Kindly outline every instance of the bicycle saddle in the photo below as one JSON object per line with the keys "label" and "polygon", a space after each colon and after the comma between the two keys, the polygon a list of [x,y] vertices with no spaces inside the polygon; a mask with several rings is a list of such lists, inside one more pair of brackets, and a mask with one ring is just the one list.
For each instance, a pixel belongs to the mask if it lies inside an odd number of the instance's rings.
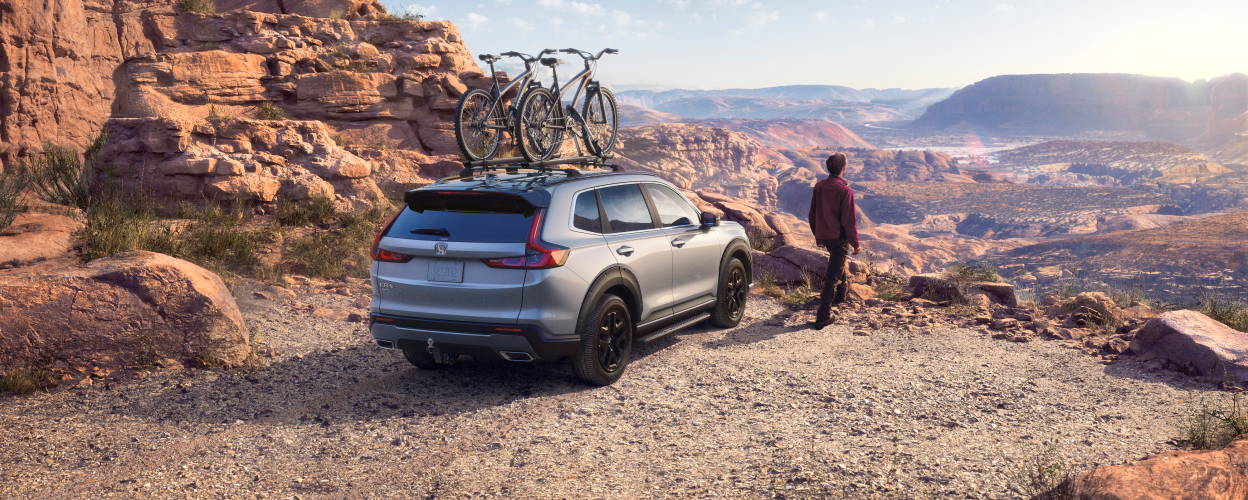
{"label": "bicycle saddle", "polygon": [[552,68],[556,66],[565,63],[561,60],[556,58],[542,58],[540,61],[541,64]]}
{"label": "bicycle saddle", "polygon": [[483,62],[490,63],[498,61],[502,59],[501,57],[497,57],[493,55],[489,54],[482,54],[477,57]]}

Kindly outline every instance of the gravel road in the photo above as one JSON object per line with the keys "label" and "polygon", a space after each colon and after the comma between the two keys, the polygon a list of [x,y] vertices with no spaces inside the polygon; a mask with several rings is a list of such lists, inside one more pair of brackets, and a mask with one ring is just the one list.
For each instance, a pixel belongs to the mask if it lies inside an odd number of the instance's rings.
{"label": "gravel road", "polygon": [[826,491],[834,498],[1011,498],[1012,469],[1054,438],[1063,454],[1083,466],[1119,463],[1169,448],[1182,412],[1208,392],[1180,379],[1159,379],[1130,362],[1109,363],[1049,341],[1003,342],[939,316],[914,329],[862,329],[880,309],[859,309],[859,317],[817,332],[805,328],[791,310],[766,297],[754,295],[742,326],[719,331],[704,323],[638,350],[622,381],[601,389],[579,384],[565,363],[460,362],[447,370],[423,371],[410,366],[398,352],[372,347],[363,325],[310,316],[307,305],[351,309],[356,297],[324,294],[301,296],[299,302],[252,300],[242,291],[244,316],[276,352],[266,369],[251,371],[164,370],[126,381],[34,395],[0,397],[0,498],[761,498],[775,492],[791,499]]}

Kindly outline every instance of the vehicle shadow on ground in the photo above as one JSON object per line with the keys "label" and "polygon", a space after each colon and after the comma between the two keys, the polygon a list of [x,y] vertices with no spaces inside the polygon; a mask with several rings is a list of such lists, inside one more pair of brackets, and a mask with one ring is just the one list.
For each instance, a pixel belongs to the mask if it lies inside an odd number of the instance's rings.
{"label": "vehicle shadow on ground", "polygon": [[[400,352],[364,345],[337,350],[316,352],[277,361],[263,369],[240,371],[187,370],[172,376],[159,374],[161,390],[141,395],[126,385],[97,395],[113,399],[113,413],[164,422],[213,424],[243,422],[329,425],[339,423],[409,417],[432,417],[483,411],[531,398],[555,396],[586,391],[612,389],[587,385],[576,379],[569,361],[543,361],[527,363],[501,361],[477,361],[465,356],[448,368],[424,371],[409,364]],[[633,364],[676,343],[671,340],[633,348]]]}

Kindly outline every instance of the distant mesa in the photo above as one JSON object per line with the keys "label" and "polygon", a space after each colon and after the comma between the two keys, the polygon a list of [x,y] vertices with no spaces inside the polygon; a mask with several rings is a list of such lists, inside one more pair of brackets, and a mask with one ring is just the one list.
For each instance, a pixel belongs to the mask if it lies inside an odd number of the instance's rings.
{"label": "distant mesa", "polygon": [[1082,184],[1109,185],[1132,185],[1158,178],[1165,178],[1164,182],[1187,181],[1229,173],[1230,169],[1215,163],[1209,158],[1187,147],[1167,142],[1127,142],[1075,141],[1059,140],[998,152],[998,169],[1008,168],[1018,177],[1029,178],[1028,183],[1047,185]]}
{"label": "distant mesa", "polygon": [[961,124],[992,129],[1005,133],[1030,134],[1071,134],[1095,131],[1141,131],[1152,137],[1180,140],[1196,138],[1206,131],[1209,114],[1209,100],[1213,89],[1223,78],[1189,83],[1180,79],[1127,74],[1038,74],[994,76],[961,89],[945,100],[930,106],[911,126],[922,128],[945,128]]}
{"label": "distant mesa", "polygon": [[632,90],[616,93],[620,102],[690,118],[820,118],[840,122],[908,120],[918,116],[927,106],[951,95],[955,88],[937,88],[913,90],[901,89],[853,89],[848,87],[827,85],[794,85],[754,89],[692,90],[677,89],[664,91]]}

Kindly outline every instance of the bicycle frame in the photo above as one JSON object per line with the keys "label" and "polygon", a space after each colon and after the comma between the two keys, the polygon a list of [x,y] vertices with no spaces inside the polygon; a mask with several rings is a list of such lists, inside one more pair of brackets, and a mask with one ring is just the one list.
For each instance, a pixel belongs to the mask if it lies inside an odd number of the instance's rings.
{"label": "bicycle frame", "polygon": [[[524,72],[512,79],[513,80],[500,90],[497,75],[494,69],[493,63],[489,63],[492,75],[493,81],[490,91],[494,101],[489,112],[484,116],[488,117],[495,116],[494,114],[502,104],[502,97],[508,92],[518,85],[521,85],[515,98],[518,103],[523,96],[523,92],[535,78],[535,71],[532,67],[532,63],[526,63],[526,67]],[[497,125],[484,125],[485,128],[506,130],[510,128],[509,124]]]}
{"label": "bicycle frame", "polygon": [[[580,115],[575,110],[575,103],[579,102],[588,85],[592,82],[593,68],[588,60],[585,64],[585,69],[569,79],[562,87],[558,82],[557,74],[552,67],[553,82],[551,90],[562,107],[563,105],[563,95],[572,84],[579,82],[577,89],[571,102],[571,111],[566,118],[571,119]],[[566,126],[550,125],[550,129],[565,130],[570,128]],[[547,115],[543,117],[543,120],[549,119],[549,110]],[[576,133],[575,128],[572,133]]]}

